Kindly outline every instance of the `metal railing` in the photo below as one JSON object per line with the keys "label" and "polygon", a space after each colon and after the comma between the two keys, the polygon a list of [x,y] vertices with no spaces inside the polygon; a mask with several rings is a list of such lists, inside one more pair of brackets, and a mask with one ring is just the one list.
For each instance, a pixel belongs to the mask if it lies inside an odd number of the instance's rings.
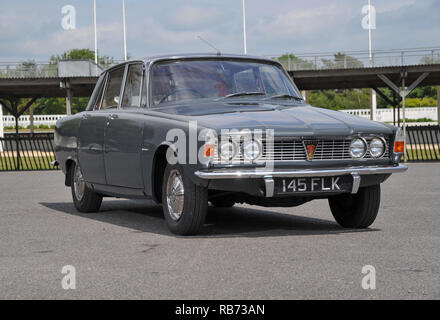
{"label": "metal railing", "polygon": [[51,162],[55,160],[53,141],[54,137],[54,133],[41,133],[31,134],[21,133],[19,134],[5,134],[3,138],[0,137],[0,171],[17,171],[40,170],[55,170],[59,168],[51,166]]}
{"label": "metal railing", "polygon": [[418,161],[440,161],[440,152],[439,148],[440,144],[440,126],[415,126],[407,127],[407,157],[409,162]]}
{"label": "metal railing", "polygon": [[90,77],[99,76],[104,67],[100,65],[96,65],[93,61],[87,60],[61,60],[57,62],[38,62],[32,61],[10,62],[4,62],[0,61],[0,78],[50,78],[59,77],[63,78],[70,77]]}
{"label": "metal railing", "polygon": [[[357,68],[380,67],[410,65],[419,65],[436,63],[440,63],[440,47],[429,47],[425,48],[414,48],[402,49],[380,50],[373,51],[371,60],[368,51],[343,51],[339,52],[303,53],[301,54],[293,53],[291,55],[279,54],[264,55],[266,57],[280,61],[286,69],[290,71],[307,70],[336,69]],[[25,62],[21,61],[9,62],[0,61],[0,78],[27,78],[58,77],[58,64],[47,62]],[[114,61],[115,64],[121,61]]]}
{"label": "metal railing", "polygon": [[411,48],[407,49],[377,50],[373,51],[371,59],[368,51],[342,51],[338,53],[332,52],[295,54],[291,55],[287,54],[276,54],[266,55],[266,57],[280,61],[288,71],[309,70],[337,69],[358,68],[381,67],[412,65],[423,65],[427,64],[440,63],[440,47],[430,47],[428,48]]}
{"label": "metal railing", "polygon": [[0,78],[52,78],[58,76],[58,65],[49,63],[39,63],[31,64],[16,62],[0,62]]}

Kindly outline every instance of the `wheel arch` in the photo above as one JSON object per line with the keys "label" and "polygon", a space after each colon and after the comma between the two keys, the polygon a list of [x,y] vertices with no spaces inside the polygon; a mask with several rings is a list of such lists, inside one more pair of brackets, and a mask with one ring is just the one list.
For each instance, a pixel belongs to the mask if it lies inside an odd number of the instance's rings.
{"label": "wheel arch", "polygon": [[65,162],[65,169],[66,167],[65,174],[65,186],[70,187],[72,182],[71,180],[71,176],[70,171],[73,167],[73,164],[77,165],[77,160],[73,158],[69,157]]}
{"label": "wheel arch", "polygon": [[158,147],[155,152],[152,165],[152,173],[151,177],[152,195],[153,200],[157,203],[162,203],[162,187],[163,177],[167,163],[166,154],[168,149],[171,148],[175,152],[176,152],[174,144],[169,143],[165,142]]}

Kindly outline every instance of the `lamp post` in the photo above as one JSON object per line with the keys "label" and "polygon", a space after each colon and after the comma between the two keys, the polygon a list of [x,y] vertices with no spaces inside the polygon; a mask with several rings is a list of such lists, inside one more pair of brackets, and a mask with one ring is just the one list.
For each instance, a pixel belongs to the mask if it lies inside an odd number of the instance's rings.
{"label": "lamp post", "polygon": [[245,0],[242,1],[243,9],[243,41],[244,53],[246,56],[247,52],[247,43],[246,26],[246,9]]}
{"label": "lamp post", "polygon": [[98,56],[97,39],[97,27],[96,10],[96,0],[94,0],[94,36],[95,54],[95,64],[98,64]]}
{"label": "lamp post", "polygon": [[[371,12],[372,14],[371,5],[371,0],[368,0],[368,14],[369,26],[368,30],[369,40],[369,53],[370,67],[373,67],[372,43],[372,17]],[[370,116],[371,120],[376,120],[377,100],[376,93],[374,89],[371,89],[371,114]]]}
{"label": "lamp post", "polygon": [[122,6],[123,24],[123,32],[124,50],[124,59],[126,62],[127,58],[127,52],[126,35],[126,21],[125,6],[125,2],[126,1],[122,0]]}

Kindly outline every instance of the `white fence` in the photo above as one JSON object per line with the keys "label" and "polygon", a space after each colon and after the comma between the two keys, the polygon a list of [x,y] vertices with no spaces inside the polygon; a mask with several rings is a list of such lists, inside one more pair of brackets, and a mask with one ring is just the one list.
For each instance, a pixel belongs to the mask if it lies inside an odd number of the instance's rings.
{"label": "white fence", "polygon": [[[61,118],[67,116],[65,115],[34,115],[34,126],[39,127],[37,126],[44,125],[51,126],[55,125],[56,121]],[[15,129],[15,119],[13,116],[7,115],[9,116],[3,116],[3,127],[14,127]],[[28,115],[22,115],[19,119],[19,126],[26,128],[31,125],[30,124],[30,116]]]}
{"label": "white fence", "polygon": [[[406,115],[405,115],[407,119],[417,119],[426,118],[431,119],[434,121],[438,120],[438,107],[429,107],[427,108],[406,108]],[[393,109],[377,109],[376,113],[376,117],[377,121],[386,122],[393,122]],[[370,119],[370,109],[355,109],[351,110],[340,110],[343,112],[362,117]],[[403,119],[403,111],[401,108],[400,113],[400,118]],[[397,120],[397,111],[396,109],[396,122]]]}

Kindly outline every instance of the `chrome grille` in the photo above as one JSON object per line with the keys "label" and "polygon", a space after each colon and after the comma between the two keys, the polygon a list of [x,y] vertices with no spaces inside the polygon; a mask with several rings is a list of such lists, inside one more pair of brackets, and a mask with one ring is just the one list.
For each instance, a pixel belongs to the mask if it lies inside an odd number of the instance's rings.
{"label": "chrome grille", "polygon": [[[312,138],[308,139],[288,138],[276,138],[273,144],[273,159],[270,159],[277,162],[290,161],[307,161],[307,156],[303,141],[312,142],[316,143],[316,150],[312,161],[341,160],[352,160],[349,151],[351,142],[354,137],[346,137],[348,138],[330,139],[316,139]],[[263,142],[263,155],[258,161],[265,161],[269,160],[270,147],[266,142]],[[386,136],[386,150],[382,158],[389,158],[389,138]],[[242,162],[244,161],[241,150],[233,161],[236,162]],[[373,159],[373,158],[368,150],[364,158],[365,159]],[[217,155],[217,147],[216,149],[214,163],[219,163],[220,161]],[[374,137],[364,137],[368,144]]]}

